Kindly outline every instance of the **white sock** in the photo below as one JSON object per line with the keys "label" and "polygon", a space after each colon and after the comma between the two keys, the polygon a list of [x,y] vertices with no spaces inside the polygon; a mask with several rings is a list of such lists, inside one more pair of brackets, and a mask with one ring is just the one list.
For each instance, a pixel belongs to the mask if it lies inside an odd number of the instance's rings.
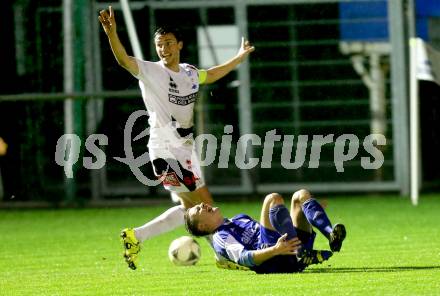
{"label": "white sock", "polygon": [[180,201],[180,199],[178,195],[176,194],[178,193],[172,192],[170,193],[172,201],[175,203],[179,203]]}
{"label": "white sock", "polygon": [[184,216],[185,210],[182,205],[178,205],[170,208],[166,211],[157,217],[140,227],[134,228],[135,235],[137,239],[141,242],[152,237],[172,230],[184,224]]}

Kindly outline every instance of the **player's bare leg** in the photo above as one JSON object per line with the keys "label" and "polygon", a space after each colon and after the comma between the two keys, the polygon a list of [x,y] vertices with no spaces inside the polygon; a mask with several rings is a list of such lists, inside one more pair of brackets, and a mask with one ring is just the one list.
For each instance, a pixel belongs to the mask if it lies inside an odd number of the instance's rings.
{"label": "player's bare leg", "polygon": [[276,193],[271,193],[266,196],[264,200],[260,216],[260,224],[266,228],[274,231],[278,231],[272,226],[269,215],[270,209],[273,208],[278,205],[284,205],[284,200],[282,196],[280,194]]}
{"label": "player's bare leg", "polygon": [[181,204],[187,209],[192,207],[202,202],[211,205],[213,204],[213,200],[212,196],[207,187],[208,186],[204,186],[194,191],[190,192],[177,193],[176,195],[180,198]]}
{"label": "player's bare leg", "polygon": [[292,195],[290,211],[293,224],[296,228],[309,233],[312,233],[312,226],[307,219],[301,207],[304,202],[311,198],[311,194],[306,190],[302,189],[302,190],[297,191]]}

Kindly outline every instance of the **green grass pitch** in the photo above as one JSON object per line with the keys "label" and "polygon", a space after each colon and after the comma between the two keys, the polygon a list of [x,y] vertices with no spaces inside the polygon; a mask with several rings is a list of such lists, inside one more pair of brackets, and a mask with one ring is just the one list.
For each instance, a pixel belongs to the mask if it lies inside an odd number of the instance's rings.
{"label": "green grass pitch", "polygon": [[[183,227],[145,242],[140,257],[139,268],[135,271],[129,270],[122,258],[122,247],[118,236],[121,229],[130,226],[138,226],[165,210],[169,205],[153,207],[110,209],[15,210],[0,210],[0,295],[440,295],[440,196],[421,196],[420,206],[413,207],[409,200],[391,196],[373,197],[345,196],[328,198],[327,211],[333,223],[342,222],[347,226],[348,235],[341,252],[336,254],[326,263],[310,267],[300,274],[260,275],[244,271],[221,270],[215,267],[213,254],[205,240],[199,240],[202,247],[202,258],[196,266],[186,267],[175,267],[167,258],[168,245],[175,238],[186,233]],[[225,216],[231,216],[239,212],[245,212],[259,218],[260,202],[237,203],[221,203]],[[316,248],[328,248],[327,243],[319,233],[315,244]]]}

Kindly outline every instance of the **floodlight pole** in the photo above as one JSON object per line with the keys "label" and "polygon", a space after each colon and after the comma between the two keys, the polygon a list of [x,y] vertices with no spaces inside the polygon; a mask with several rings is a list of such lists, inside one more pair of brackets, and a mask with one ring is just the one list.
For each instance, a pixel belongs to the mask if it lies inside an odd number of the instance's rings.
{"label": "floodlight pole", "polygon": [[120,0],[121,7],[123,12],[124,19],[128,30],[128,33],[133,52],[134,52],[134,56],[139,59],[143,60],[143,56],[138,36],[136,30],[128,0]]}
{"label": "floodlight pole", "polygon": [[410,154],[409,150],[408,97],[408,52],[407,28],[404,5],[404,0],[388,1],[389,28],[390,42],[392,50],[390,57],[391,67],[391,83],[393,118],[393,143],[395,154],[394,158],[396,167],[395,174],[400,187],[401,195],[406,196],[410,195],[410,170],[409,166]]}
{"label": "floodlight pole", "polygon": [[410,46],[410,53],[409,57],[410,61],[410,76],[409,74],[410,84],[410,195],[412,204],[417,206],[419,197],[421,169],[420,156],[420,124],[419,111],[420,113],[418,79],[416,74],[417,70],[417,46],[415,24],[414,0],[407,0],[407,18]]}
{"label": "floodlight pole", "polygon": [[[73,5],[72,0],[63,0],[63,30],[64,36],[63,43],[64,75],[63,80],[65,93],[74,93],[74,64],[73,41]],[[67,98],[64,102],[64,134],[74,134],[74,103],[72,98]],[[71,201],[74,199],[75,193],[75,173],[72,178],[65,177],[65,196],[66,200]],[[73,164],[68,157],[66,166],[73,167]],[[74,145],[70,145],[71,150],[79,148]],[[68,146],[66,142],[64,146]]]}
{"label": "floodlight pole", "polygon": [[418,93],[419,89],[418,86],[418,82],[416,74],[417,60],[417,41],[415,38],[411,38],[410,41],[410,111],[410,157],[411,179],[410,178],[411,186],[411,201],[413,205],[417,205],[419,196],[419,124],[419,100]]}
{"label": "floodlight pole", "polygon": [[[241,135],[248,134],[252,134],[253,129],[252,124],[252,112],[250,88],[249,58],[244,60],[238,69],[238,78],[240,82],[238,90],[239,100],[238,104],[239,110],[239,121],[240,133]],[[239,29],[240,34],[247,39],[248,26],[247,19],[247,7],[245,1],[237,1],[235,5],[235,22]],[[252,180],[250,170],[244,170],[240,170],[242,186],[247,193],[253,192],[253,184],[255,184]],[[237,151],[241,148],[247,160],[253,157],[254,153],[252,145],[244,145],[244,147],[237,146]]]}

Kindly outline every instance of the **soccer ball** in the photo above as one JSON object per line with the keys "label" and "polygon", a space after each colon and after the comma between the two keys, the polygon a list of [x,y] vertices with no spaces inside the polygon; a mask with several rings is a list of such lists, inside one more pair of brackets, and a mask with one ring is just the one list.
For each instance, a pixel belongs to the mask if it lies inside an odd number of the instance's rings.
{"label": "soccer ball", "polygon": [[169,247],[168,254],[170,261],[176,265],[183,266],[195,265],[199,260],[201,255],[201,251],[199,243],[193,238],[189,236],[183,236],[176,239],[171,243]]}

